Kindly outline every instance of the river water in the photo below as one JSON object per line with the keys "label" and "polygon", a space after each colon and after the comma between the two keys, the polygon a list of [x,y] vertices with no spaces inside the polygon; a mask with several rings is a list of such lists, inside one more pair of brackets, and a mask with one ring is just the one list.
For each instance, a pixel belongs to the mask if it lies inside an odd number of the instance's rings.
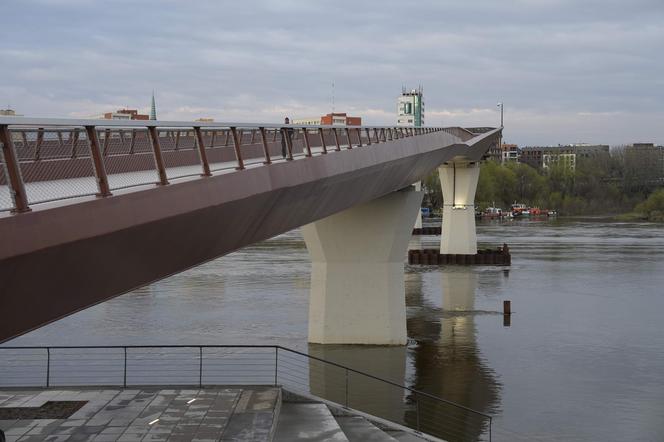
{"label": "river water", "polygon": [[[298,230],[271,239],[76,314],[14,340],[9,345],[204,344],[281,344],[364,370],[494,415],[494,440],[564,440],[568,441],[625,440],[664,441],[664,225],[620,223],[603,220],[561,220],[480,222],[477,229],[480,246],[510,244],[513,262],[512,267],[405,266],[409,345],[404,348],[307,345],[309,265],[306,248]],[[439,238],[428,236],[412,239],[410,247],[435,246]],[[512,300],[511,324],[503,323],[502,300]]]}

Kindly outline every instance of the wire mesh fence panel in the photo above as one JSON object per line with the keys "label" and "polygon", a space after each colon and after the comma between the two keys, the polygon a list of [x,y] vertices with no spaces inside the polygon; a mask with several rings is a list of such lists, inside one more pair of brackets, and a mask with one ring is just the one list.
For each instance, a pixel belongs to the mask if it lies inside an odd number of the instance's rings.
{"label": "wire mesh fence panel", "polygon": [[12,138],[20,140],[15,147],[21,173],[29,204],[45,202],[77,197],[95,195],[98,190],[89,145],[82,128],[71,128],[67,129],[43,129],[12,131]]}
{"label": "wire mesh fence panel", "polygon": [[195,139],[195,134],[193,129],[162,130],[158,131],[161,150],[168,179],[173,179],[201,175],[202,169],[200,158]]}
{"label": "wire mesh fence panel", "polygon": [[241,153],[245,165],[262,164],[265,160],[265,156],[263,148],[261,135],[259,129],[254,127],[249,128],[245,128],[238,131],[242,134],[239,138],[241,143]]}
{"label": "wire mesh fence panel", "polygon": [[3,144],[0,141],[0,212],[8,211],[13,208],[13,201],[11,196],[11,192],[7,176],[6,165],[4,161],[4,155],[2,151]]}
{"label": "wire mesh fence panel", "polygon": [[200,376],[199,347],[187,347],[183,348],[127,348],[127,385],[198,385]]}
{"label": "wire mesh fence panel", "polygon": [[141,128],[120,129],[115,128],[111,129],[96,129],[110,190],[126,188],[141,185],[154,184],[158,182],[159,178],[155,164],[154,154],[152,148],[152,143],[147,129]]}
{"label": "wire mesh fence panel", "polygon": [[49,386],[77,386],[92,385],[96,386],[107,385],[123,385],[124,369],[124,353],[122,349],[114,348],[61,349],[55,348],[50,350],[49,381]]}
{"label": "wire mesh fence panel", "polygon": [[229,129],[218,129],[207,131],[210,136],[203,138],[207,140],[205,144],[206,154],[211,172],[229,170],[234,170],[237,164],[235,154],[232,134]]}
{"label": "wire mesh fence panel", "polygon": [[41,387],[46,386],[47,381],[47,353],[46,349],[5,349],[0,346],[0,387]]}
{"label": "wire mesh fence panel", "polygon": [[273,385],[275,380],[275,348],[211,348],[207,347],[203,351],[202,376],[202,384],[207,385],[213,384],[220,385]]}

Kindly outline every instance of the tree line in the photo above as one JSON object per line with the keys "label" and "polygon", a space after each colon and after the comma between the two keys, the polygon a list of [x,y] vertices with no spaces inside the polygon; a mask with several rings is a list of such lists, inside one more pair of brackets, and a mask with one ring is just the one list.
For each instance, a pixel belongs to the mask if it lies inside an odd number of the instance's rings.
{"label": "tree line", "polygon": [[[609,154],[598,154],[587,157],[577,157],[575,169],[571,169],[563,164],[554,164],[545,169],[536,169],[527,164],[515,162],[499,163],[491,160],[482,163],[475,201],[476,208],[482,210],[490,206],[506,209],[514,202],[523,203],[533,207],[558,211],[562,215],[600,215],[615,214],[647,209],[664,211],[664,190],[660,190],[662,207],[657,208],[661,199],[656,199],[648,206],[641,205],[664,184],[664,159],[659,151],[643,151],[633,152],[628,149],[616,148]],[[442,207],[443,200],[436,170],[422,182],[425,190],[425,204],[435,210]]]}

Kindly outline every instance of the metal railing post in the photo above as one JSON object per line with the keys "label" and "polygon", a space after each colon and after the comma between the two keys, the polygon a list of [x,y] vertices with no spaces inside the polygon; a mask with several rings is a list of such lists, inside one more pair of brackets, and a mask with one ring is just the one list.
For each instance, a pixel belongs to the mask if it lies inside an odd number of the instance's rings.
{"label": "metal railing post", "polygon": [[41,147],[43,142],[44,134],[44,128],[38,128],[37,133],[37,135],[35,145],[35,151],[34,160],[37,161],[41,160]]}
{"label": "metal railing post", "polygon": [[71,157],[72,159],[76,158],[77,150],[77,144],[79,136],[79,134],[78,129],[73,129],[70,133],[70,137],[72,144],[72,152]]}
{"label": "metal railing post", "polygon": [[340,151],[341,150],[338,133],[336,128],[333,128],[332,130],[334,135],[336,146],[336,151]]}
{"label": "metal railing post", "polygon": [[46,388],[49,388],[50,386],[50,348],[47,348],[47,361],[46,380]]}
{"label": "metal railing post", "polygon": [[169,184],[168,181],[159,140],[157,128],[151,125],[148,129],[152,143],[153,150],[155,162],[157,169],[159,177],[159,185],[165,185]]}
{"label": "metal railing post", "polygon": [[379,133],[377,128],[374,128],[374,133],[375,141],[376,143],[380,143]]}
{"label": "metal railing post", "polygon": [[322,152],[323,154],[327,154],[327,148],[324,137],[324,133],[322,128],[319,128],[320,140],[321,138]]}
{"label": "metal railing post", "polygon": [[264,127],[259,127],[259,131],[261,135],[262,146],[264,152],[265,160],[262,164],[271,164],[271,160],[268,146],[266,132]]}
{"label": "metal railing post", "polygon": [[202,351],[203,347],[201,346],[199,346],[199,388],[202,388],[202,378],[203,360],[203,353]]}
{"label": "metal railing post", "polygon": [[347,128],[345,130],[348,142],[348,149],[352,149],[352,142],[351,137],[350,130],[351,129]]}
{"label": "metal railing post", "polygon": [[29,206],[26,192],[15,150],[11,134],[7,125],[2,125],[0,128],[0,141],[2,144],[2,152],[7,173],[7,181],[9,185],[14,205],[12,212],[17,213],[27,212],[31,210]]}
{"label": "metal railing post", "polygon": [[233,140],[235,154],[237,162],[236,170],[244,170],[244,165],[241,153],[240,146],[240,141],[238,137],[237,129],[235,126],[230,128]]}
{"label": "metal railing post", "polygon": [[275,347],[275,360],[274,379],[274,386],[277,386],[278,384],[278,358],[279,352],[278,354],[279,347]]}
{"label": "metal railing post", "polygon": [[123,380],[123,388],[126,388],[127,386],[127,347],[125,346],[123,347],[124,351],[124,361]]}
{"label": "metal railing post", "polygon": [[417,430],[420,431],[421,431],[420,419],[420,404],[419,399],[417,395],[417,393],[414,394],[416,405],[416,418]]}
{"label": "metal railing post", "polygon": [[349,393],[348,389],[349,381],[349,372],[347,368],[345,370],[345,406],[348,407],[349,405],[349,399],[348,401]]}
{"label": "metal railing post", "polygon": [[211,176],[210,168],[205,148],[203,136],[202,132],[200,127],[194,127],[194,130],[197,146],[198,144],[199,156],[203,170],[202,176]]}
{"label": "metal railing post", "polygon": [[360,128],[356,128],[356,130],[358,137],[358,146],[361,147],[363,146],[362,140],[361,139],[362,135],[361,130]]}
{"label": "metal railing post", "polygon": [[303,128],[303,136],[305,143],[306,152],[305,156],[307,157],[311,157],[312,156],[310,144],[308,134],[308,130],[305,128]]}
{"label": "metal railing post", "polygon": [[489,416],[489,442],[493,441],[492,440],[492,416]]}
{"label": "metal railing post", "polygon": [[365,128],[365,130],[367,138],[367,145],[371,145],[372,144],[370,130],[369,128]]}
{"label": "metal railing post", "polygon": [[91,156],[93,160],[93,165],[98,187],[98,192],[97,196],[105,197],[111,195],[110,188],[100,148],[98,136],[95,126],[85,126],[87,136],[89,143]]}
{"label": "metal railing post", "polygon": [[285,128],[281,128],[282,133],[282,137],[284,137],[286,143],[287,151],[287,156],[286,160],[291,161],[289,160],[293,160],[293,156],[292,149],[293,151],[292,140],[289,130],[291,128]]}

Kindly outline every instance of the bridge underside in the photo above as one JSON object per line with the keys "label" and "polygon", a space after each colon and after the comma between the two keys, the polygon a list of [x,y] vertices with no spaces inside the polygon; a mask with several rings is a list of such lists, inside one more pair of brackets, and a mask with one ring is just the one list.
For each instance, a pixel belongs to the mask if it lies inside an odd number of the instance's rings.
{"label": "bridge underside", "polygon": [[91,199],[73,204],[44,206],[28,213],[0,217],[3,244],[0,252],[0,343],[11,338],[90,306],[239,249],[403,188],[423,178],[439,165],[456,157],[479,160],[496,137],[496,132],[484,134],[464,143],[458,138],[442,131],[303,159],[250,168],[240,171],[132,191],[106,198]]}

